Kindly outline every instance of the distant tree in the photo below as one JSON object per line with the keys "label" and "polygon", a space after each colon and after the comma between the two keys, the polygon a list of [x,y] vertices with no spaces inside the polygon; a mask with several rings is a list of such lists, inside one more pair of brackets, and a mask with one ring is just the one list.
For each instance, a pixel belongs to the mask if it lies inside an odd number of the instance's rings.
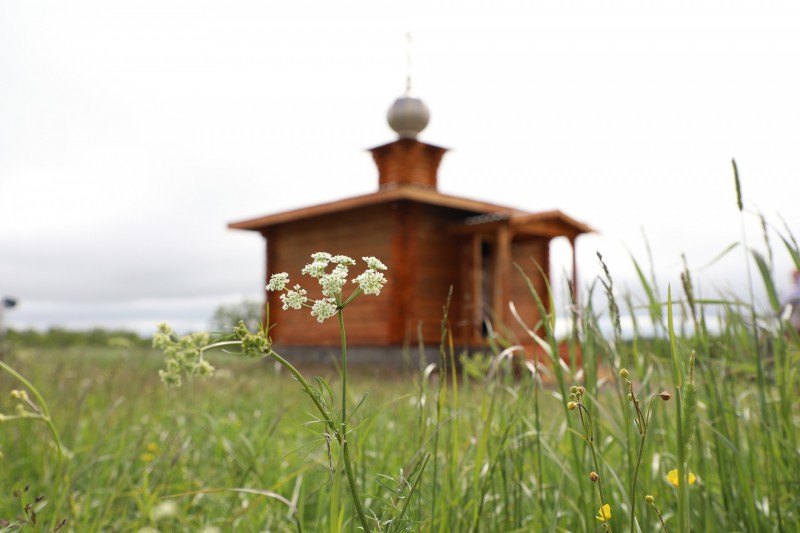
{"label": "distant tree", "polygon": [[250,300],[244,300],[244,301],[232,304],[219,306],[214,313],[211,320],[211,329],[215,331],[226,332],[230,332],[237,325],[240,320],[244,321],[248,328],[252,331],[256,331],[261,323],[262,318],[263,306],[261,302]]}

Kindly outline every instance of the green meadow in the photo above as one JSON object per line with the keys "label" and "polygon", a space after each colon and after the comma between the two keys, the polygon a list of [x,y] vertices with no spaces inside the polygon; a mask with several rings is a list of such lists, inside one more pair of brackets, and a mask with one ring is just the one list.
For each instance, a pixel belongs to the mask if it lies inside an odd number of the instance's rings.
{"label": "green meadow", "polygon": [[[663,296],[637,263],[646,302],[617,296],[608,272],[590,286],[596,296],[575,313],[574,330],[565,340],[555,338],[556,318],[527,326],[544,354],[558,351],[560,341],[573,356],[580,350],[581,366],[547,356],[538,363],[513,357],[513,340],[497,337],[491,350],[466,359],[449,342],[444,320],[440,365],[418,366],[412,349],[407,372],[388,375],[366,370],[298,369],[303,382],[273,356],[245,357],[208,349],[201,355],[217,369],[208,380],[183,374],[181,388],[166,388],[159,378],[165,354],[131,335],[9,334],[0,377],[0,452],[0,530],[94,532],[361,531],[425,531],[429,532],[632,531],[800,531],[800,409],[798,380],[800,337],[780,316],[770,255],[753,255],[752,284],[770,300],[763,308],[728,296],[702,300],[694,294],[691,271]],[[619,319],[643,311],[649,316],[647,332],[634,321],[631,334],[622,336]],[[788,253],[800,267],[800,253],[791,235],[785,235],[778,253]],[[258,332],[227,340],[226,348],[258,338]]]}

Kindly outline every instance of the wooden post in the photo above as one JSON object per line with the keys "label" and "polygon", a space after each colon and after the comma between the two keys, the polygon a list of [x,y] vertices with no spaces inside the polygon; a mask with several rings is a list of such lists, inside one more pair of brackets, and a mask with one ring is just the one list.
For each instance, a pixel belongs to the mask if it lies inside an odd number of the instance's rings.
{"label": "wooden post", "polygon": [[472,235],[471,244],[471,282],[472,304],[471,324],[469,338],[473,343],[481,343],[481,337],[483,314],[483,306],[487,303],[483,301],[483,273],[482,250],[482,237],[477,233]]}
{"label": "wooden post", "polygon": [[264,240],[265,248],[264,295],[264,303],[262,311],[262,323],[265,329],[270,327],[270,318],[269,314],[271,293],[266,290],[271,274],[274,252],[274,237],[270,236],[269,231],[261,231]]}
{"label": "wooden post", "polygon": [[511,245],[512,235],[511,228],[505,224],[498,226],[495,256],[495,265],[493,295],[492,307],[498,318],[503,324],[508,324],[507,317],[507,306],[510,295],[512,262]]}
{"label": "wooden post", "polygon": [[576,246],[576,237],[572,236],[574,237],[569,237],[569,241],[571,246],[572,254],[572,295],[573,303],[577,308],[579,304],[578,298],[579,296],[578,287],[577,269]]}

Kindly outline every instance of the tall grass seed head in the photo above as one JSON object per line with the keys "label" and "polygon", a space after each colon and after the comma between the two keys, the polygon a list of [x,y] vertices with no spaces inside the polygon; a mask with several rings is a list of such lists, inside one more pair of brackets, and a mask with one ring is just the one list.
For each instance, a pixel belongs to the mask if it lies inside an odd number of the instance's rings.
{"label": "tall grass seed head", "polygon": [[688,457],[693,446],[697,422],[697,390],[695,384],[691,379],[683,384],[683,392],[684,408],[682,414],[683,418],[682,423],[682,430],[684,437],[685,457]]}
{"label": "tall grass seed head", "polygon": [[597,482],[599,478],[599,476],[596,472],[592,471],[589,475],[589,479],[593,482]]}

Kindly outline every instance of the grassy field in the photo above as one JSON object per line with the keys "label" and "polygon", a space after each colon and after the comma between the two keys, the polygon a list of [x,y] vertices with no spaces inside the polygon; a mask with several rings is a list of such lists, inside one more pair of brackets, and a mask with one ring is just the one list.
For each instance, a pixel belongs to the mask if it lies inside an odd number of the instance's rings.
{"label": "grassy field", "polygon": [[[358,530],[337,466],[336,446],[329,447],[296,381],[267,362],[223,357],[214,360],[220,369],[210,381],[195,380],[174,391],[162,387],[156,371],[163,365],[160,354],[144,348],[73,348],[15,348],[5,360],[38,386],[70,456],[61,464],[46,427],[42,422],[19,420],[2,423],[2,475],[0,515],[12,523],[27,516],[23,506],[32,502],[42,532],[67,517],[70,531],[255,531],[305,531]],[[630,506],[636,506],[636,528],[646,532],[664,529],[654,507],[646,503],[644,495],[651,495],[669,530],[678,531],[678,491],[665,477],[677,464],[678,436],[669,335],[618,343],[594,336],[583,344],[584,377],[579,379],[563,368],[563,385],[583,384],[586,416],[591,416],[595,463],[580,418],[581,408],[570,412],[555,375],[544,385],[528,376],[515,380],[506,363],[490,376],[486,361],[469,363],[475,378],[416,373],[397,380],[350,374],[351,406],[369,393],[352,420],[351,438],[358,486],[375,529],[441,531],[591,531],[601,529],[596,485],[589,473],[596,470],[612,514],[606,525],[618,531],[630,530]],[[798,531],[800,472],[797,388],[798,341],[781,335],[756,339],[743,317],[723,305],[725,329],[717,336],[700,334],[676,340],[679,354],[688,361],[690,350],[696,351],[697,421],[689,464],[698,481],[688,487],[688,516],[695,531]],[[604,370],[612,366],[626,366],[636,397],[647,407],[651,393],[669,391],[673,399],[654,398],[634,496],[630,493],[641,440],[623,380]],[[8,390],[21,388],[9,375],[1,375],[2,413],[15,412]],[[257,492],[214,491],[239,488]]]}
{"label": "grassy field", "polygon": [[[800,337],[779,320],[777,298],[763,311],[746,302],[696,299],[687,271],[682,288],[661,299],[652,282],[642,277],[654,333],[643,336],[634,323],[632,339],[622,338],[619,328],[604,336],[595,309],[582,308],[575,338],[580,339],[581,369],[560,364],[514,365],[500,351],[466,361],[461,374],[419,368],[401,378],[348,373],[346,435],[355,483],[370,530],[451,532],[576,531],[800,531],[800,411],[798,379]],[[110,346],[48,345],[44,339],[16,339],[3,361],[36,387],[42,399],[8,372],[0,372],[0,411],[6,417],[0,426],[0,514],[7,530],[51,531],[67,520],[61,531],[206,531],[359,531],[362,525],[348,487],[343,446],[294,378],[269,360],[220,355],[210,357],[218,371],[210,380],[186,379],[180,389],[167,389],[158,379],[164,355],[129,340],[114,339]],[[340,376],[312,382],[326,407],[339,404]],[[46,415],[43,399],[66,452],[62,460],[47,424],[31,415]],[[756,261],[768,294],[774,295],[770,264],[759,256]],[[538,326],[541,343],[553,349],[552,321]],[[609,299],[611,324],[617,323],[620,306],[633,310],[633,303]],[[615,294],[607,275],[594,288]],[[800,265],[800,256],[787,240],[787,249]],[[445,347],[444,360],[458,356]]]}

